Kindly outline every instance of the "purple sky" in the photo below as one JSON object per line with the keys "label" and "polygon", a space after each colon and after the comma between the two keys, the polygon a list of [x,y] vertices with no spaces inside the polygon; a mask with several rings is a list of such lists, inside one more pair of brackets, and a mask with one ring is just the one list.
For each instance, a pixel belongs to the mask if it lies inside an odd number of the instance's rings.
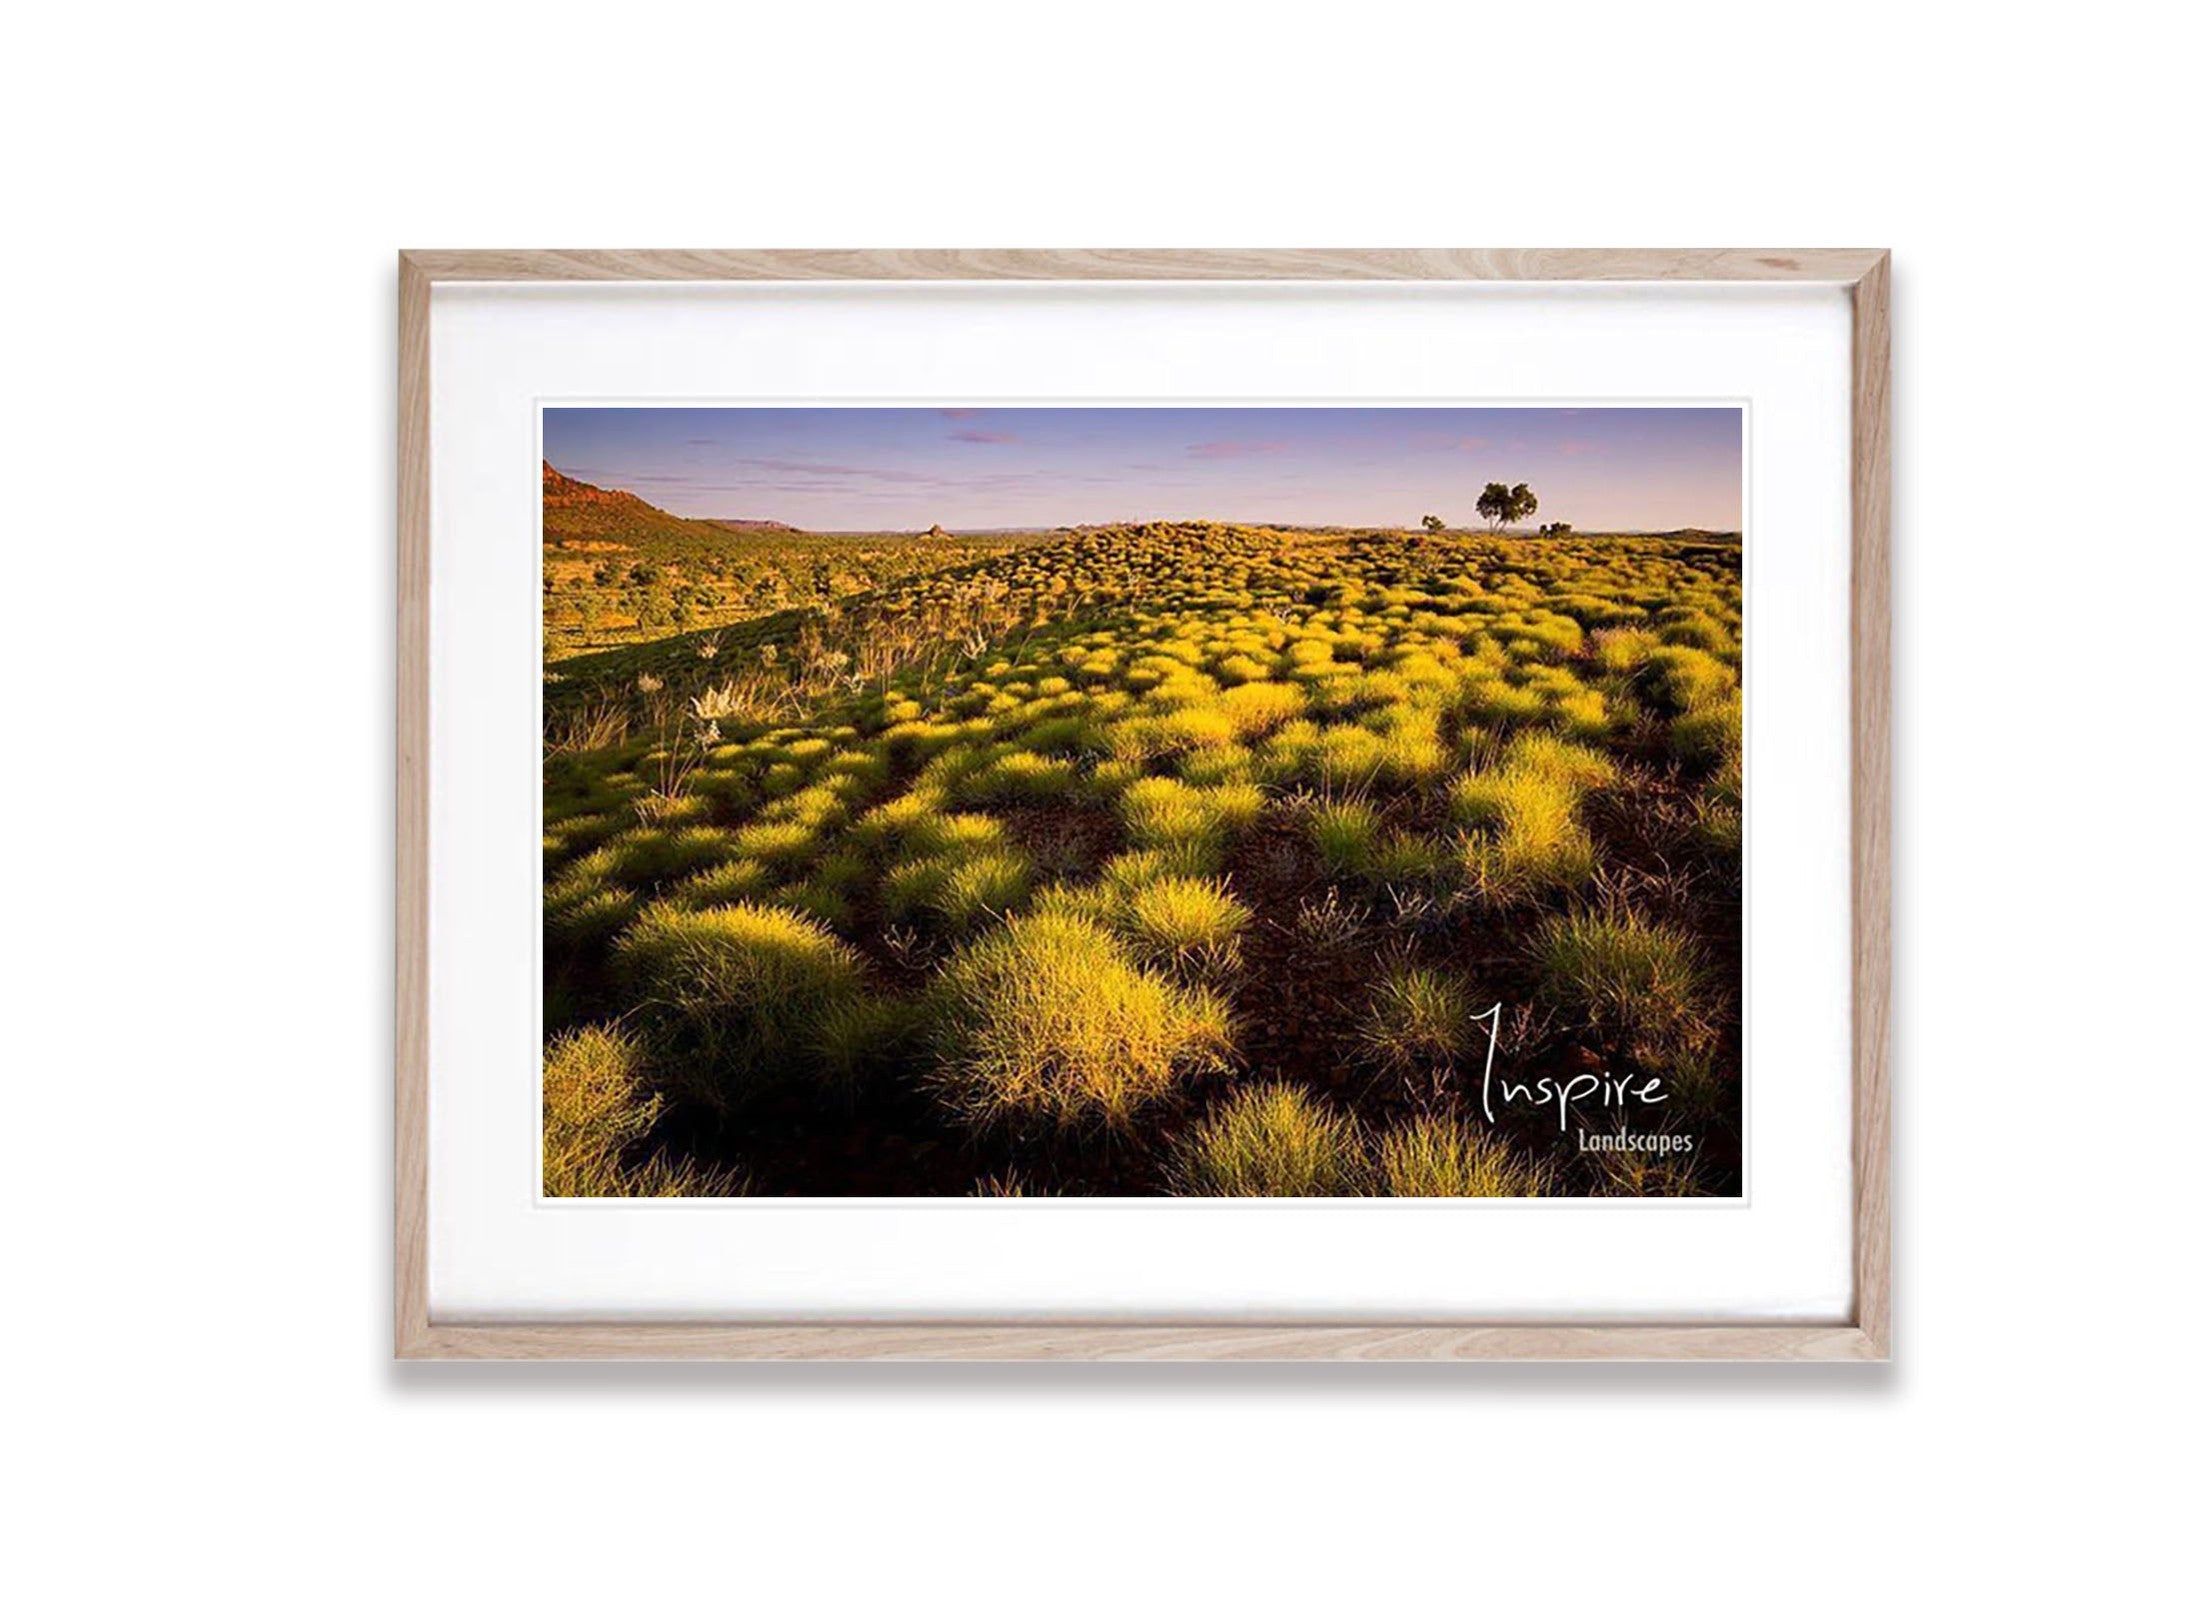
{"label": "purple sky", "polygon": [[1431,511],[1456,527],[1477,525],[1473,504],[1487,481],[1529,482],[1541,502],[1535,521],[1565,520],[1582,529],[1741,528],[1742,426],[1737,408],[553,408],[544,413],[545,458],[562,472],[690,516],[775,519],[816,530],[1013,527],[1162,519],[1380,526],[1413,525]]}

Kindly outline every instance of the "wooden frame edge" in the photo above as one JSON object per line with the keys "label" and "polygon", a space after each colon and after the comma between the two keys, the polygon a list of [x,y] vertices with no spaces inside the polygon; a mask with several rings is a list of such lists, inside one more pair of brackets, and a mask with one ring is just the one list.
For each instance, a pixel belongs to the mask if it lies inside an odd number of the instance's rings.
{"label": "wooden frame edge", "polygon": [[1681,1360],[1848,1362],[1880,1358],[1868,1335],[1853,1326],[1599,1326],[1572,1324],[1229,1325],[1165,1323],[1037,1323],[530,1324],[446,1326],[429,1328],[406,1354],[419,1359],[662,1360],[670,1359],[1023,1361],[1057,1359],[1152,1362],[1188,1360],[1421,1362],[1465,1360],[1618,1361]]}
{"label": "wooden frame edge", "polygon": [[394,1129],[394,1299],[396,1351],[400,1359],[425,1352],[433,1339],[428,1313],[428,910],[430,899],[428,768],[430,737],[429,665],[430,563],[429,301],[432,275],[410,256],[399,256],[397,721],[396,772],[396,1073]]}
{"label": "wooden frame edge", "polygon": [[1891,750],[1891,398],[1890,253],[1881,250],[1852,287],[1851,476],[1851,779],[1853,1142],[1855,1320],[1875,1359],[1891,1357],[1890,1075],[1892,827]]}
{"label": "wooden frame edge", "polygon": [[[1890,1059],[1891,955],[1891,597],[1890,253],[1881,249],[1720,250],[1418,250],[408,251],[399,252],[396,1081],[394,1173],[394,1354],[398,1359],[1127,1360],[1678,1360],[1875,1362],[1891,1358]],[[430,293],[437,282],[908,280],[1179,281],[1781,281],[1845,285],[1851,293],[1851,780],[1854,1309],[1849,1323],[1636,1325],[1555,1324],[801,1323],[432,1323],[428,1313],[428,817],[430,549]]]}
{"label": "wooden frame edge", "polygon": [[1393,248],[1389,249],[1231,249],[711,250],[411,250],[402,255],[433,281],[935,281],[1082,279],[1100,281],[1686,281],[1854,283],[1884,252],[1852,249],[1453,249]]}

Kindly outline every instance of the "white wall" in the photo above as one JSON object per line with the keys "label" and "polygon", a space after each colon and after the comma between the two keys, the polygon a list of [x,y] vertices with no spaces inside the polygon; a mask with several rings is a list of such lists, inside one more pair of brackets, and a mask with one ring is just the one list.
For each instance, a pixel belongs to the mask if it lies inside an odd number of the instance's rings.
{"label": "white wall", "polygon": [[[5,486],[10,1135],[12,1564],[49,1567],[25,1592],[142,1591],[204,1571],[230,1591],[894,1591],[922,1576],[948,1589],[1303,1591],[1847,1591],[1869,1581],[2125,1586],[2162,1547],[2190,1389],[2168,1219],[2191,1123],[2189,794],[2166,764],[2189,749],[2191,320],[2168,139],[2189,124],[2178,56],[2124,4],[1985,22],[1910,5],[1236,8],[1165,4],[729,8],[698,5],[38,8],[11,25],[10,166]],[[1888,244],[1897,251],[1899,655],[1899,1363],[1869,1370],[394,1370],[386,1357],[394,249],[402,245],[1001,244]]]}

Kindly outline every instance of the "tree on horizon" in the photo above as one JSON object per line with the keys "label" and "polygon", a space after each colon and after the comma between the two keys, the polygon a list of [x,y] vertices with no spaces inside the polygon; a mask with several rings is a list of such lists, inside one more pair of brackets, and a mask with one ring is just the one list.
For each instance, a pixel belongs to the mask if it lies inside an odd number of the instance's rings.
{"label": "tree on horizon", "polygon": [[1513,524],[1533,515],[1539,507],[1539,501],[1526,482],[1508,486],[1499,482],[1487,483],[1476,504],[1476,510],[1494,529],[1507,529]]}

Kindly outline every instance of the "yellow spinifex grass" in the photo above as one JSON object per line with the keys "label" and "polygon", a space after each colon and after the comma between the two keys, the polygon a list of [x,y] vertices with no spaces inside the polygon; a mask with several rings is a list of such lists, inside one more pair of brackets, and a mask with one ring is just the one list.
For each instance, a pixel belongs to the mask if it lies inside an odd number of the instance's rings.
{"label": "yellow spinifex grass", "polygon": [[1366,1177],[1365,1152],[1357,1125],[1348,1114],[1322,1105],[1297,1084],[1265,1083],[1241,1090],[1183,1136],[1175,1155],[1173,1190],[1185,1196],[1223,1198],[1340,1196],[1360,1191]]}
{"label": "yellow spinifex grass", "polygon": [[1461,852],[1469,879],[1484,897],[1502,903],[1551,888],[1578,887],[1595,872],[1595,849],[1578,813],[1582,794],[1613,781],[1617,772],[1607,755],[1542,731],[1521,734],[1506,745],[1495,761],[1464,774],[1451,788],[1452,815],[1470,830]]}
{"label": "yellow spinifex grass", "polygon": [[1529,945],[1542,968],[1542,993],[1577,1018],[1595,1036],[1608,1045],[1663,1050],[1682,1049],[1699,1042],[1709,1031],[1713,1014],[1705,963],[1693,941],[1682,931],[1658,923],[1633,910],[1578,910],[1546,922]]}
{"label": "yellow spinifex grass", "polygon": [[1373,1174],[1377,1190],[1385,1196],[1404,1198],[1496,1198],[1537,1197],[1548,1191],[1554,1179],[1548,1164],[1525,1158],[1501,1137],[1479,1124],[1463,1124],[1446,1118],[1422,1116],[1384,1133],[1374,1147]]}
{"label": "yellow spinifex grass", "polygon": [[1348,799],[1320,799],[1305,805],[1304,820],[1307,835],[1330,872],[1343,877],[1365,873],[1373,867],[1381,844],[1380,816],[1364,801]]}
{"label": "yellow spinifex grass", "polygon": [[664,1100],[647,1086],[644,1056],[637,1039],[618,1027],[590,1026],[554,1038],[545,1049],[543,1076],[543,1192],[548,1198],[705,1197],[738,1194],[745,1188],[738,1176],[701,1167],[691,1159],[671,1160],[660,1152],[634,1163],[632,1150],[654,1129],[664,1110]]}
{"label": "yellow spinifex grass", "polygon": [[1222,971],[1237,965],[1238,939],[1252,918],[1249,910],[1221,887],[1200,877],[1164,876],[1128,892],[1110,920],[1127,943],[1140,954],[1184,970]]}
{"label": "yellow spinifex grass", "polygon": [[857,953],[811,915],[781,906],[740,903],[696,911],[662,901],[649,907],[617,941],[612,968],[651,1026],[678,1036],[682,1082],[706,1102],[721,1104],[748,1078],[796,1069],[808,1054],[818,1016],[828,1007],[858,993],[862,967]]}
{"label": "yellow spinifex grass", "polygon": [[1067,1126],[1097,1122],[1120,1125],[1140,1106],[1169,1093],[1183,1074],[1219,1064],[1229,1045],[1229,1017],[1221,999],[1202,989],[1177,985],[1139,969],[1104,927],[1080,915],[1049,910],[1011,919],[950,959],[933,987],[934,1086],[951,1110],[971,1123],[1022,1122]]}
{"label": "yellow spinifex grass", "polygon": [[1422,967],[1408,966],[1390,971],[1374,984],[1359,1030],[1360,1047],[1372,1062],[1397,1070],[1448,1065],[1468,1054],[1475,1030],[1475,1006],[1464,982],[1451,974]]}

